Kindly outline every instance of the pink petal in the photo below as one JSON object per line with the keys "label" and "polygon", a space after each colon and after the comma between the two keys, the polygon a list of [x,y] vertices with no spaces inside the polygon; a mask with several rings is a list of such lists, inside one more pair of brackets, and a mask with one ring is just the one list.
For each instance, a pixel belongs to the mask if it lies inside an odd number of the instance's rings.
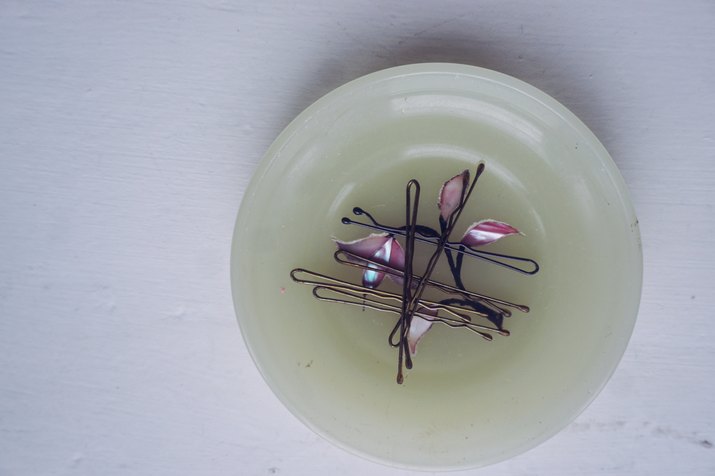
{"label": "pink petal", "polygon": [[476,247],[486,245],[494,242],[504,237],[517,234],[521,234],[517,229],[506,223],[493,220],[483,220],[473,224],[468,228],[461,241],[461,243],[470,247]]}
{"label": "pink petal", "polygon": [[[409,350],[412,355],[416,354],[416,347],[419,342],[427,331],[431,328],[433,321],[431,321],[415,315],[413,316],[407,336]],[[418,312],[434,316],[437,316],[438,312],[436,310],[432,310],[425,307],[419,307]]]}
{"label": "pink petal", "polygon": [[405,254],[403,249],[398,241],[391,237],[392,243],[392,252],[390,256],[389,262],[389,266],[398,269],[403,270],[405,266]]}
{"label": "pink petal", "polygon": [[[373,234],[367,237],[349,242],[335,241],[339,249],[346,251],[366,259],[400,269],[404,268],[404,252],[398,241],[388,234]],[[370,288],[376,288],[383,281],[385,274],[382,267],[369,262],[368,268],[363,273],[363,286]]]}
{"label": "pink petal", "polygon": [[[405,254],[403,249],[400,244],[396,239],[392,238],[392,248],[388,265],[393,268],[400,270],[404,270],[405,264]],[[403,285],[403,277],[398,275],[388,274],[387,276],[393,281],[398,284]]]}
{"label": "pink petal", "polygon": [[468,186],[470,174],[468,170],[464,170],[461,174],[455,176],[443,184],[439,194],[438,206],[440,210],[440,214],[444,220],[448,220],[450,216],[459,206],[461,202],[465,187]]}
{"label": "pink petal", "polygon": [[366,259],[371,259],[385,244],[391,237],[386,233],[381,234],[372,234],[367,237],[348,242],[346,242],[335,239],[334,240],[339,249],[356,255]]}
{"label": "pink petal", "polygon": [[[368,267],[363,273],[362,283],[364,287],[373,288],[377,288],[384,278],[385,274],[383,271],[384,268],[369,262]],[[377,262],[386,264],[389,263],[392,253],[394,239],[390,238],[385,243],[370,259]]]}

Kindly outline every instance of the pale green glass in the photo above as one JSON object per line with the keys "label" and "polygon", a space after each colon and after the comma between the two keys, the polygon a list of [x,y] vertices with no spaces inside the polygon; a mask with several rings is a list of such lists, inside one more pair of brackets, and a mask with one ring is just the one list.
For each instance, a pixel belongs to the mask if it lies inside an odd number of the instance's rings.
{"label": "pale green glass", "polygon": [[[232,254],[232,287],[240,326],[248,348],[270,387],[291,411],[317,433],[348,450],[377,461],[409,468],[453,469],[479,466],[503,460],[539,444],[574,419],[603,387],[624,352],[636,318],[641,289],[642,257],[638,225],[621,176],[607,152],[584,124],[552,98],[519,80],[485,69],[455,64],[418,64],[377,72],[338,88],[309,107],[286,128],[267,152],[246,192],[236,224]],[[455,231],[458,238],[472,222],[486,217],[506,221],[523,231],[526,237],[509,237],[484,249],[535,258],[543,267],[537,276],[521,275],[479,260],[465,259],[464,282],[470,289],[532,306],[528,316],[517,312],[505,322],[512,335],[487,342],[470,332],[435,325],[420,344],[414,367],[401,387],[395,383],[397,352],[386,343],[395,316],[314,300],[309,287],[291,282],[289,270],[299,266],[358,282],[361,272],[334,263],[331,236],[346,240],[368,235],[369,230],[340,224],[356,205],[370,211],[383,223],[400,224],[404,221],[404,185],[412,177],[422,184],[420,222],[437,227],[436,195],[443,181],[482,160],[487,168]],[[422,270],[430,249],[420,245],[415,269]],[[446,282],[449,277],[442,266],[435,275]]]}

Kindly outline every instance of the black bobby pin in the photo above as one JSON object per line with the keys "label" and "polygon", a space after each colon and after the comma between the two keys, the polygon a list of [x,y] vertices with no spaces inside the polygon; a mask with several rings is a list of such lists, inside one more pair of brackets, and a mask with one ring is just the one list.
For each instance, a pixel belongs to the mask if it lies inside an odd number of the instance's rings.
{"label": "black bobby pin", "polygon": [[[354,306],[399,316],[388,337],[388,343],[398,351],[397,383],[402,384],[404,380],[403,368],[409,369],[413,367],[412,355],[419,340],[434,322],[454,328],[466,328],[488,341],[494,340],[492,333],[507,337],[511,333],[503,327],[504,319],[512,316],[512,309],[528,313],[529,307],[468,290],[462,281],[462,269],[465,256],[477,258],[526,275],[535,275],[539,270],[539,264],[533,259],[474,249],[509,235],[520,234],[510,225],[492,220],[484,220],[471,226],[460,242],[450,241],[450,237],[485,167],[484,163],[479,163],[472,181],[468,169],[446,182],[439,193],[439,230],[417,223],[421,189],[420,183],[412,178],[405,187],[405,225],[397,227],[382,224],[369,212],[359,207],[353,207],[353,215],[366,217],[367,223],[346,217],[341,218],[343,224],[362,226],[381,233],[350,242],[336,241],[338,248],[333,257],[340,264],[360,269],[363,273],[363,284],[355,284],[302,268],[294,268],[290,274],[295,282],[312,286],[314,297],[322,301]],[[413,268],[416,242],[426,243],[435,247],[423,272],[417,275]],[[454,284],[438,282],[431,278],[444,253]],[[377,289],[385,277],[399,284],[402,288],[400,293]],[[441,300],[422,298],[428,288],[449,296]],[[414,319],[425,321],[418,330],[412,335]],[[404,250],[394,236],[404,237]]]}

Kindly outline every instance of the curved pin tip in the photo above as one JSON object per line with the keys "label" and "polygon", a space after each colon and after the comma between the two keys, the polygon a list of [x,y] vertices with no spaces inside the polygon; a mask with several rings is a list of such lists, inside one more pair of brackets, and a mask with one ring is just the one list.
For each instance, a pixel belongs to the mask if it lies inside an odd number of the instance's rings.
{"label": "curved pin tip", "polygon": [[303,268],[293,268],[295,269],[291,270],[289,274],[290,274],[291,279],[295,282],[300,282],[300,279],[296,277],[296,274],[299,273],[307,271]]}

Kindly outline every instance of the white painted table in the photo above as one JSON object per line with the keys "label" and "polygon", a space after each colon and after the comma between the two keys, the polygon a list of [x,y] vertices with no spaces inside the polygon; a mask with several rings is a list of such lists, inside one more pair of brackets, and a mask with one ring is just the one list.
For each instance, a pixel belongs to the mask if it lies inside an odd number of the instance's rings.
{"label": "white painted table", "polygon": [[318,438],[295,419],[268,390],[247,354],[234,318],[228,277],[229,246],[236,209],[254,168],[273,138],[302,108],[340,84],[374,70],[410,62],[449,61],[479,65],[514,75],[553,95],[583,119],[609,149],[628,183],[640,220],[646,272],[641,310],[631,345],[613,379],[592,406],[564,432],[527,454],[478,472],[485,475],[715,474],[715,139],[715,4],[709,1],[573,2],[544,6],[539,2],[381,2],[377,1],[235,2],[218,0],[130,2],[31,2],[4,0],[0,12],[0,475],[194,474],[211,475],[403,474],[351,456]]}

